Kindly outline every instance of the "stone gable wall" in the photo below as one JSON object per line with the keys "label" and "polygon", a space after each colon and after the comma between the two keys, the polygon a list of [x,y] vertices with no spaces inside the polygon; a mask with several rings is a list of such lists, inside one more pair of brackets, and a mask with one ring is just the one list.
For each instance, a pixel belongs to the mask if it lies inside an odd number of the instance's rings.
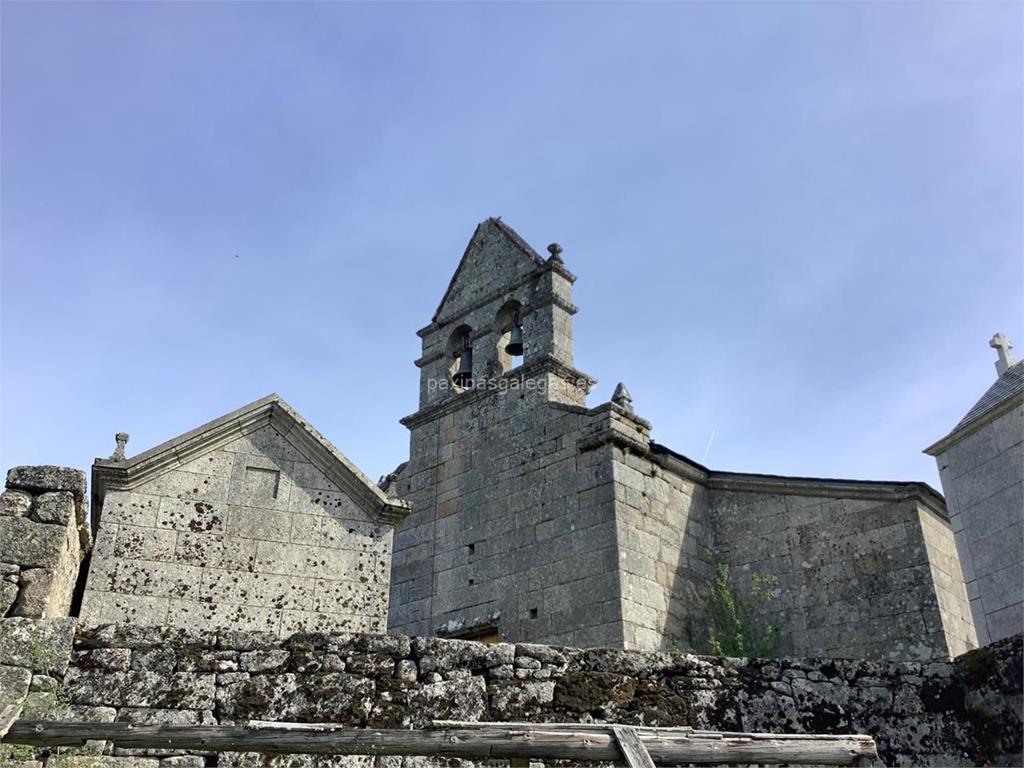
{"label": "stone gable wall", "polygon": [[983,644],[1024,630],[1024,508],[1024,404],[1007,412],[954,444],[936,457],[966,582],[979,640]]}
{"label": "stone gable wall", "polygon": [[749,586],[749,574],[769,575],[778,578],[778,596],[765,607],[762,618],[781,627],[782,654],[840,657],[912,659],[947,658],[975,647],[974,633],[949,525],[915,501],[886,503],[875,500],[740,492],[715,490],[710,493],[710,510],[715,530],[715,556],[729,565],[738,588]]}
{"label": "stone gable wall", "polygon": [[0,616],[15,616],[36,618],[66,616],[70,611],[81,562],[92,546],[91,531],[89,527],[84,473],[70,468],[47,466],[19,466],[11,469],[7,474],[6,489],[0,496]]}
{"label": "stone gable wall", "polygon": [[[1022,645],[1020,636],[946,662],[839,661],[818,659],[749,660],[517,644],[487,645],[464,641],[399,636],[299,634],[285,640],[271,634],[239,632],[197,633],[169,628],[114,626],[75,631],[73,620],[33,621],[9,618],[0,622],[0,702],[25,701],[25,718],[117,720],[138,723],[235,723],[251,719],[333,723],[370,728],[424,727],[436,719],[505,721],[608,722],[766,732],[868,733],[876,739],[885,765],[1021,765]],[[205,761],[168,752],[117,749],[102,765],[111,768],[201,767]],[[278,758],[270,765],[404,765],[399,758]],[[243,755],[220,755],[219,766],[264,765],[264,759]],[[76,765],[68,752],[50,760],[50,768]],[[110,745],[95,743],[77,751],[111,754]]]}
{"label": "stone gable wall", "polygon": [[81,614],[83,622],[96,625],[116,622],[259,630],[288,635],[296,631],[380,631],[385,628],[393,528],[371,520],[356,503],[313,465],[292,443],[268,425],[188,462],[129,491],[109,490],[105,496]]}

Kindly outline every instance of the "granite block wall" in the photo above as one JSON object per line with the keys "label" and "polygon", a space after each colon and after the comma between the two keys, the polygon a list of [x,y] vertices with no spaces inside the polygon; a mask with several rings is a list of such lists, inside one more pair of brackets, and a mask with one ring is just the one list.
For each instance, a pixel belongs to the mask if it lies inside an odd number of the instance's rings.
{"label": "granite block wall", "polygon": [[1020,632],[1024,627],[1024,405],[1017,405],[958,440],[936,457],[965,578],[979,640],[982,644]]}
{"label": "granite block wall", "polygon": [[707,491],[701,484],[664,470],[648,457],[617,446],[610,457],[613,469],[617,534],[620,551],[620,569],[624,631],[623,647],[627,649],[662,650],[686,645],[686,626],[701,619],[703,597],[708,580],[712,575],[711,534],[707,512]]}
{"label": "granite block wall", "polygon": [[[867,733],[875,738],[884,764],[920,766],[1021,765],[1022,645],[1020,637],[969,653],[951,662],[898,662],[809,659],[748,660],[504,643],[493,645],[436,638],[341,634],[299,634],[283,640],[272,634],[231,631],[198,632],[152,627],[108,626],[75,632],[68,622],[9,620],[0,621],[1,702],[29,698],[25,716],[144,723],[237,723],[251,719],[334,723],[367,728],[423,727],[438,719],[493,721],[606,722],[786,733]],[[166,750],[127,750],[96,742],[83,750],[105,755],[104,768],[147,768],[206,765],[206,756],[178,756]],[[278,758],[266,761],[251,755],[220,754],[216,765],[403,765],[398,758]],[[51,768],[74,765],[66,753],[49,757]]]}
{"label": "granite block wall", "polygon": [[95,550],[92,557],[81,614],[83,621],[94,625],[117,622],[261,630],[287,635],[299,630],[380,631],[385,627],[393,528],[370,519],[350,497],[323,474],[294,445],[271,426],[264,426],[128,490],[110,490],[105,495]]}
{"label": "granite block wall", "polygon": [[396,532],[389,627],[395,631],[425,634],[456,634],[488,626],[497,627],[503,638],[597,645],[621,643],[615,517],[609,501],[613,495],[611,466],[599,451],[579,452],[577,445],[586,411],[550,403],[541,389],[487,393],[473,404],[411,425],[412,457],[397,485],[398,495],[412,502],[413,511]]}
{"label": "granite block wall", "polygon": [[46,466],[18,466],[8,471],[5,490],[0,496],[0,616],[52,617],[69,615],[81,561],[92,547],[85,490],[85,476],[81,471],[62,467]]}
{"label": "granite block wall", "polygon": [[738,588],[749,585],[748,573],[778,577],[777,596],[765,608],[764,617],[782,628],[780,653],[843,657],[925,659],[958,655],[975,645],[972,623],[948,524],[915,500],[881,503],[876,500],[712,490],[709,503],[714,528],[716,557],[731,566]]}

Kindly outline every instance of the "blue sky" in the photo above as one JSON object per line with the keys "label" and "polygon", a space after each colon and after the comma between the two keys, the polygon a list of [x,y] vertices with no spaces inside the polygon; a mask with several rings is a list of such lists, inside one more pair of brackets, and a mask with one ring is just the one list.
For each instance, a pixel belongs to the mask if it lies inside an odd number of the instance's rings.
{"label": "blue sky", "polygon": [[114,449],[113,432],[131,432],[131,455],[270,392],[278,391],[367,473],[378,477],[407,456],[408,438],[397,419],[416,410],[418,329],[427,323],[478,220],[499,214],[539,250],[556,239],[576,282],[576,365],[599,380],[590,405],[608,400],[617,381],[625,381],[658,441],[722,470],[938,482],[933,463],[920,450],[947,432],[995,378],[988,338],[999,329],[1024,347],[1021,3],[422,3],[6,3],[2,6],[2,354],[0,424],[2,464],[55,463],[83,467]]}

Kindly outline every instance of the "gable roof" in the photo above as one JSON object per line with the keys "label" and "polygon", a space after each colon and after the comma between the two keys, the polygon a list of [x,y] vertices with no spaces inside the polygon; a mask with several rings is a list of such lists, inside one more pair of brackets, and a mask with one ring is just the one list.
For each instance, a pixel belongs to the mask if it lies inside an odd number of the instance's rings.
{"label": "gable roof", "polygon": [[934,455],[940,453],[959,438],[983,426],[1005,410],[1018,400],[1024,401],[1024,359],[1007,368],[957,424],[947,436],[925,449],[925,454]]}
{"label": "gable roof", "polygon": [[470,256],[476,246],[484,241],[489,233],[499,233],[509,241],[538,267],[543,267],[545,263],[544,259],[513,229],[498,217],[490,217],[478,224],[464,251],[463,255],[435,312],[432,317],[432,322],[436,322]]}
{"label": "gable roof", "polygon": [[92,480],[92,495],[94,507],[100,507],[107,490],[130,490],[195,458],[265,426],[269,426],[291,442],[325,475],[348,494],[366,513],[379,522],[397,525],[411,510],[411,503],[389,497],[287,403],[278,394],[274,393],[134,456],[120,461],[98,459],[93,463]]}

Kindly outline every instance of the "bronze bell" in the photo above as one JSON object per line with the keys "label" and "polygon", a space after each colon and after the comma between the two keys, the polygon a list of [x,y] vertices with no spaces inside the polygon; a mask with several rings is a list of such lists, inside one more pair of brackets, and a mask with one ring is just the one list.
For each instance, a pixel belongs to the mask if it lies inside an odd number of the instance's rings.
{"label": "bronze bell", "polygon": [[521,356],[523,353],[523,334],[518,311],[516,311],[513,320],[513,326],[511,330],[510,338],[505,348],[506,353],[513,356]]}
{"label": "bronze bell", "polygon": [[467,335],[464,340],[463,350],[459,357],[459,367],[452,377],[454,384],[462,388],[466,388],[472,385],[472,353],[469,336]]}

